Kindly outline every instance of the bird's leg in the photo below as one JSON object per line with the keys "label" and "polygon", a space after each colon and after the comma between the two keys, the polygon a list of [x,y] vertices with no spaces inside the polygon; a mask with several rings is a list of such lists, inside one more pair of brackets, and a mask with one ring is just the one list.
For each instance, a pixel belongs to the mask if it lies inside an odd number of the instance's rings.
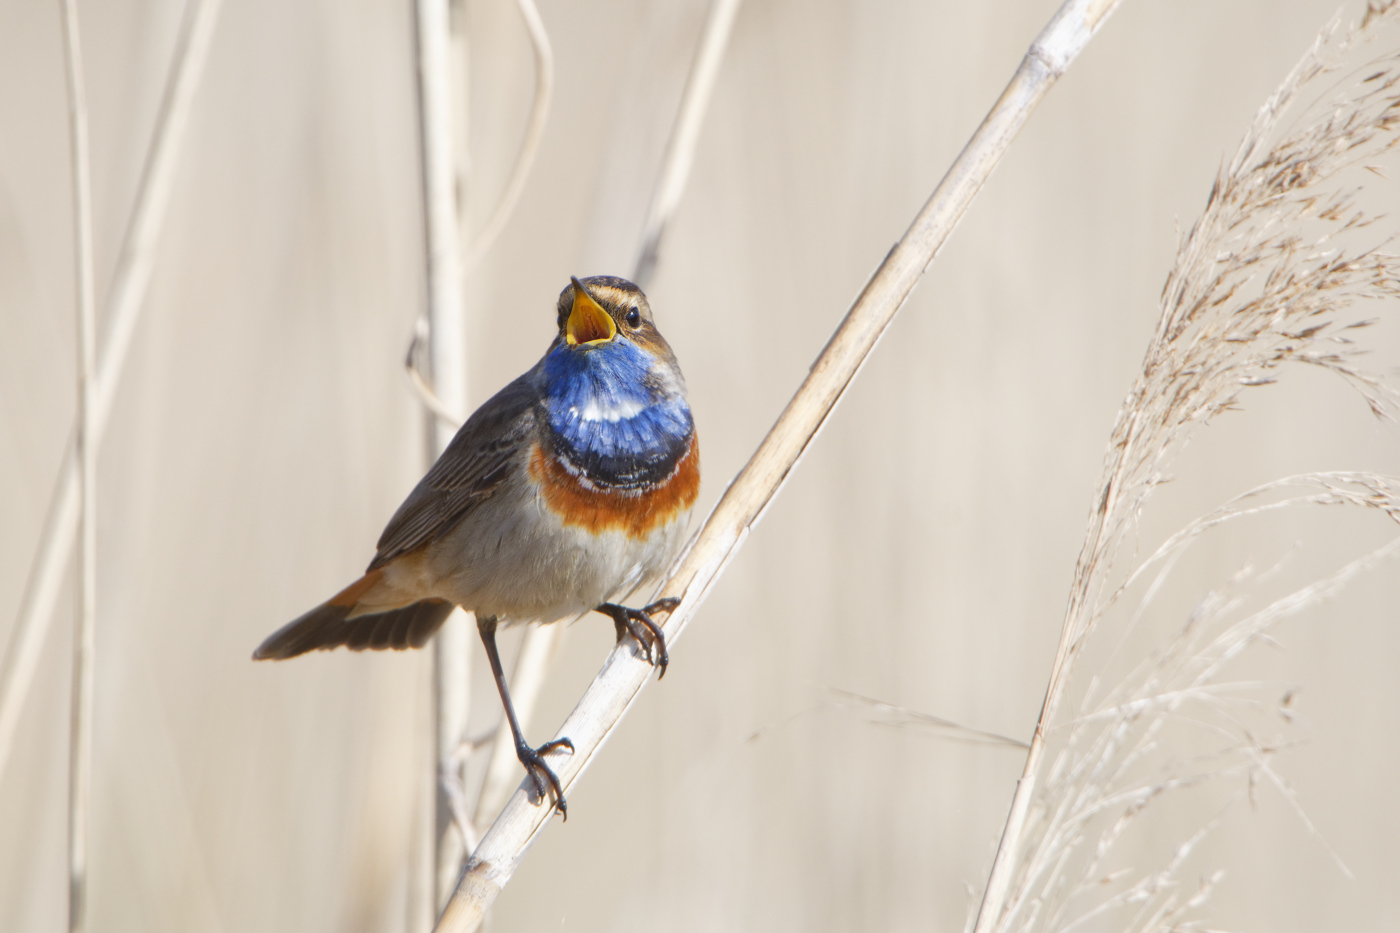
{"label": "bird's leg", "polygon": [[574,749],[572,742],[566,738],[551,741],[537,748],[531,748],[524,739],[510,696],[495,640],[497,619],[493,616],[478,618],[478,627],[513,736],[517,757],[526,770],[542,800],[548,800],[548,791],[552,789],[556,804],[562,816],[567,820],[567,805],[557,776],[544,760],[542,756],[560,748],[566,748],[572,753]]}
{"label": "bird's leg", "polygon": [[664,636],[659,626],[651,617],[651,613],[658,612],[670,613],[681,603],[678,598],[666,598],[652,603],[642,609],[632,609],[615,603],[603,603],[594,610],[607,615],[614,620],[618,641],[629,633],[642,649],[648,662],[659,669],[658,679],[664,676],[669,660]]}

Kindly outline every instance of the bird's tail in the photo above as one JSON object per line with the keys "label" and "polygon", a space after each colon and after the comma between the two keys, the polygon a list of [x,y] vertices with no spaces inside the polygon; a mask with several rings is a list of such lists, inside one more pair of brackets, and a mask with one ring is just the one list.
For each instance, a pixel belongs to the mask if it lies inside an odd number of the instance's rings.
{"label": "bird's tail", "polygon": [[423,600],[404,607],[379,613],[350,616],[357,606],[358,597],[377,582],[378,571],[374,571],[322,604],[289,623],[268,637],[253,653],[254,660],[286,659],[314,650],[327,650],[342,646],[355,650],[372,649],[401,649],[422,647],[442,625],[454,607],[452,603],[438,599]]}

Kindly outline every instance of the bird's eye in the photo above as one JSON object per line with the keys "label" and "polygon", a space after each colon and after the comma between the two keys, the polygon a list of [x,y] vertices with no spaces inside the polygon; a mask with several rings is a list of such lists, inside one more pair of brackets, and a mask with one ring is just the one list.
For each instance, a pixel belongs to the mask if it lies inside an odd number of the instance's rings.
{"label": "bird's eye", "polygon": [[625,319],[628,326],[634,328],[638,327],[641,321],[640,313],[638,308],[632,306],[627,313]]}

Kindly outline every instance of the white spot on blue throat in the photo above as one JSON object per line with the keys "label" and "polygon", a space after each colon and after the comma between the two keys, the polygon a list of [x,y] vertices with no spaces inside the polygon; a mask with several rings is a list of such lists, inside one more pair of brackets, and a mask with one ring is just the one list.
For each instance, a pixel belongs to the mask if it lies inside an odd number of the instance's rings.
{"label": "white spot on blue throat", "polygon": [[621,336],[610,344],[581,352],[564,346],[557,347],[545,360],[545,394],[548,401],[550,429],[573,451],[572,458],[589,473],[600,472],[600,479],[647,475],[675,458],[689,437],[693,424],[689,408],[679,389],[678,381],[667,373],[651,373],[656,358]]}
{"label": "white spot on blue throat", "polygon": [[641,400],[632,398],[620,399],[611,404],[595,395],[587,400],[582,408],[573,408],[578,417],[585,421],[599,421],[616,422],[631,418],[643,411],[648,405]]}

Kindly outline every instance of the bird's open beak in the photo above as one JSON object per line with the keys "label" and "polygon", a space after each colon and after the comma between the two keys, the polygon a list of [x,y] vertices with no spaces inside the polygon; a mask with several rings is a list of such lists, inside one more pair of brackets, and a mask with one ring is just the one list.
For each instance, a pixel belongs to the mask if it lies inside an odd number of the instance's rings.
{"label": "bird's open beak", "polygon": [[577,277],[572,277],[574,292],[572,309],[565,328],[565,341],[570,346],[602,344],[613,339],[617,333],[617,328],[611,316],[597,303]]}

